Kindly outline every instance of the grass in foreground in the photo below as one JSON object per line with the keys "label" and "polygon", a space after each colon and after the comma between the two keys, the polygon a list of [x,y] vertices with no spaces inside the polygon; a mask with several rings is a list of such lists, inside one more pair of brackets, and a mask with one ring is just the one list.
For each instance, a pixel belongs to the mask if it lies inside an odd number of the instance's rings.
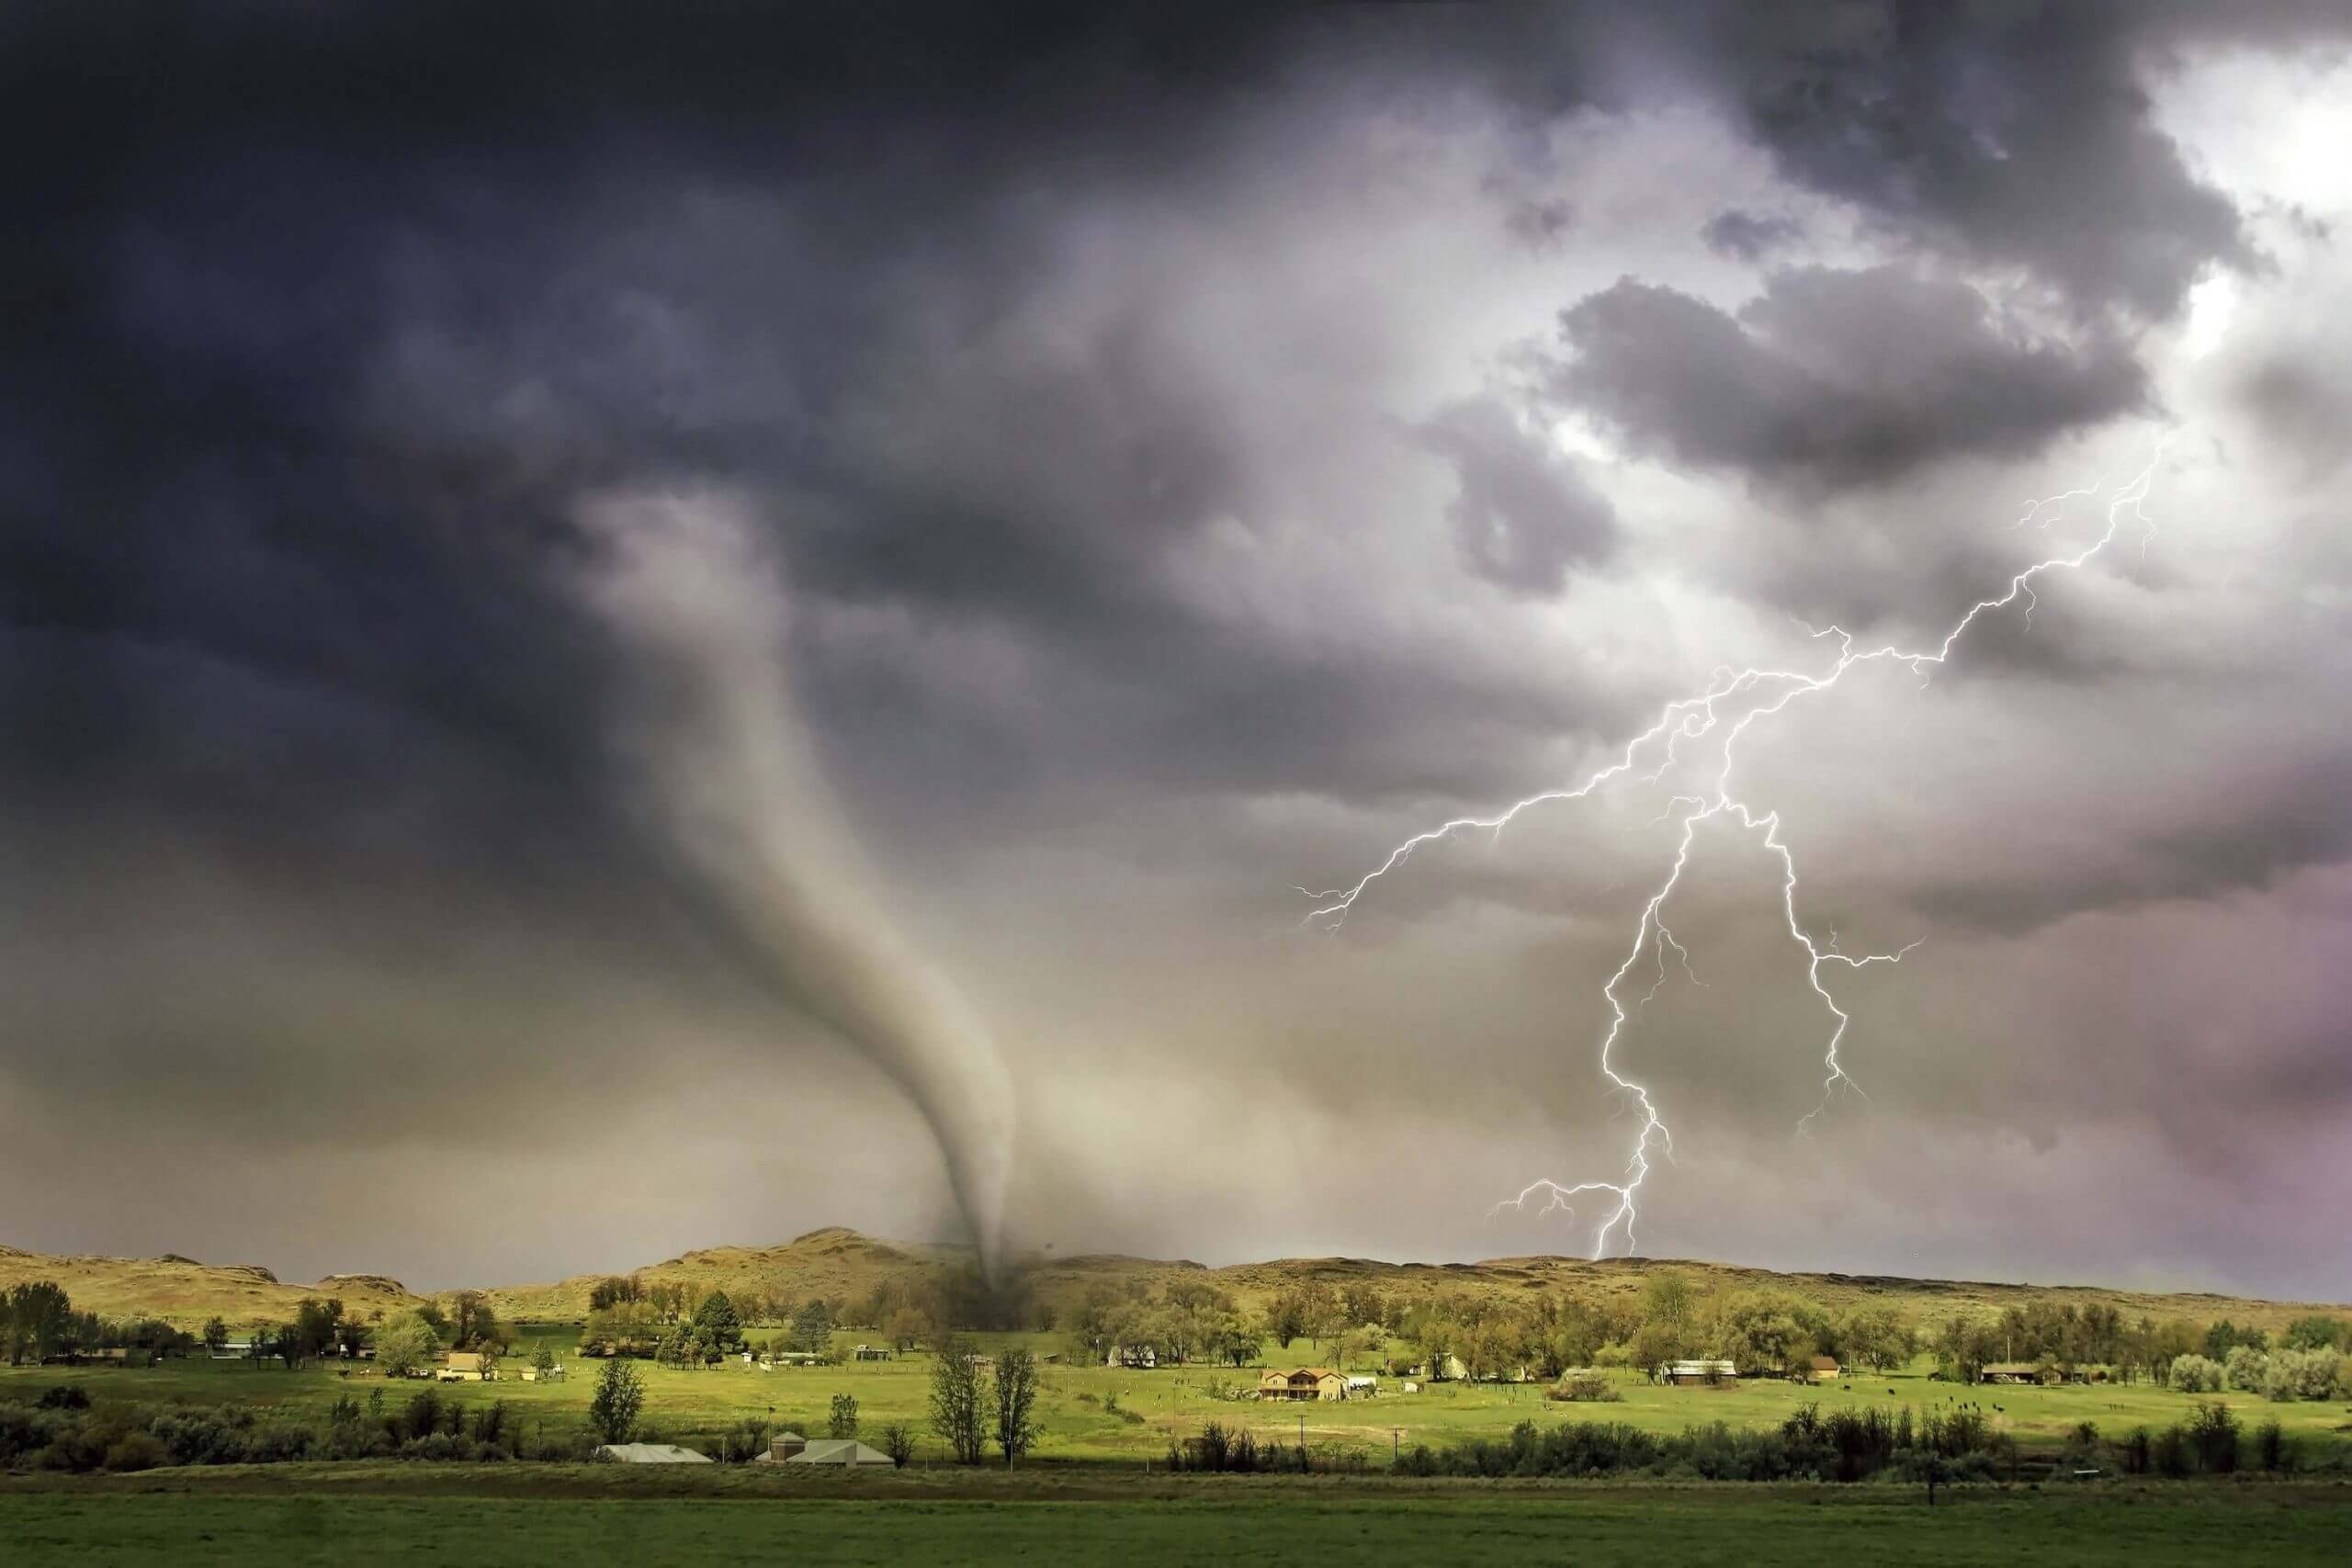
{"label": "grass in foreground", "polygon": [[553,1496],[512,1495],[529,1478],[514,1472],[404,1485],[422,1467],[341,1467],[334,1483],[309,1467],[270,1495],[245,1495],[267,1477],[208,1474],[178,1493],[168,1472],[107,1482],[0,1486],[0,1535],[11,1563],[380,1563],[455,1560],[474,1568],[548,1562],[734,1565],[752,1559],[835,1563],[1225,1561],[1306,1565],[1402,1561],[1620,1564],[1897,1562],[1954,1564],[2339,1563],[2352,1529],[2352,1489],[2207,1485],[1965,1495],[1929,1510],[1914,1494],[1741,1487],[1586,1488],[1310,1483],[1088,1488],[1075,1495],[1007,1477],[997,1499],[968,1475],[944,1495],[921,1483],[865,1488],[869,1496],[786,1495],[803,1487],[713,1485],[709,1477],[603,1476],[594,1470],[541,1474]]}

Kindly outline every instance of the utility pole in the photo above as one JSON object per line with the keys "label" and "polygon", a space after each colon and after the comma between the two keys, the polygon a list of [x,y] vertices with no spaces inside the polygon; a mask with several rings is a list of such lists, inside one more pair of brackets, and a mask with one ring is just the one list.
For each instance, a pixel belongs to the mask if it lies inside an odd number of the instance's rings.
{"label": "utility pole", "polygon": [[1401,1461],[1401,1428],[1392,1427],[1392,1469]]}

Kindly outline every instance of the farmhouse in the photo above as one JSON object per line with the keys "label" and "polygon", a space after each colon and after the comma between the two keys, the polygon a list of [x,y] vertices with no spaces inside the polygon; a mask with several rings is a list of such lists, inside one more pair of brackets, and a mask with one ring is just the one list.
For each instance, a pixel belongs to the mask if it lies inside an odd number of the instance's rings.
{"label": "farmhouse", "polygon": [[1139,1370],[1156,1369],[1157,1364],[1156,1350],[1150,1346],[1134,1347],[1114,1346],[1106,1352],[1105,1366]]}
{"label": "farmhouse", "polygon": [[493,1360],[482,1352],[451,1351],[438,1371],[438,1380],[444,1382],[481,1382],[496,1381],[498,1375]]}
{"label": "farmhouse", "polygon": [[1257,1394],[1261,1400],[1336,1401],[1348,1397],[1348,1379],[1333,1369],[1303,1367],[1288,1370],[1270,1370],[1261,1376]]}
{"label": "farmhouse", "polygon": [[1836,1358],[1824,1355],[1814,1355],[1796,1367],[1797,1374],[1811,1382],[1834,1382],[1841,1375],[1841,1366]]}
{"label": "farmhouse", "polygon": [[1723,1385],[1736,1382],[1736,1374],[1734,1363],[1727,1359],[1683,1359],[1667,1363],[1657,1371],[1655,1382],[1676,1386]]}
{"label": "farmhouse", "polygon": [[2037,1383],[2041,1381],[2038,1368],[2033,1363],[1988,1363],[1981,1368],[1977,1381],[1982,1383]]}
{"label": "farmhouse", "polygon": [[635,1443],[600,1445],[596,1451],[599,1458],[625,1463],[654,1463],[708,1464],[714,1462],[709,1457],[696,1451],[672,1444],[633,1442]]}

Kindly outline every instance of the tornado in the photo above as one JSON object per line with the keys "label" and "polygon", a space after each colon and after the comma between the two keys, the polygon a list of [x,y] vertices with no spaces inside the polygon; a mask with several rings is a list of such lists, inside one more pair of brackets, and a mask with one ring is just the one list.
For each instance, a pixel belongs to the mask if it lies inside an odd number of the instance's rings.
{"label": "tornado", "polygon": [[954,984],[890,919],[876,878],[842,814],[792,697],[786,648],[789,609],[785,576],[748,503],[724,491],[606,494],[585,500],[574,513],[591,547],[575,581],[582,599],[613,633],[623,655],[615,738],[647,818],[724,937],[761,968],[782,994],[902,1088],[933,1134],[988,1279],[999,1280],[1015,1109],[1009,1077],[989,1032]]}

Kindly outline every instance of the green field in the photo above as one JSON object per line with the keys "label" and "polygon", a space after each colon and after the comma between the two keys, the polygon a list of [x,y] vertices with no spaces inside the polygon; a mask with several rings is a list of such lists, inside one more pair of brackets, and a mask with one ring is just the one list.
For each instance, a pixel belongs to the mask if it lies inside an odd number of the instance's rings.
{"label": "green field", "polygon": [[947,1490],[917,1474],[828,1477],[812,1485],[745,1471],[614,1474],[609,1467],[430,1467],[415,1465],[309,1466],[104,1478],[0,1480],[0,1539],[10,1564],[462,1562],[472,1568],[525,1562],[710,1564],[764,1560],[849,1564],[1224,1562],[1309,1564],[1405,1561],[1620,1564],[1888,1562],[1953,1564],[2341,1563],[2352,1534],[2352,1488],[2216,1483],[1969,1492],[1931,1509],[1914,1492],[1880,1488],[1551,1486],[1208,1477],[1064,1486],[1016,1477],[960,1475]]}
{"label": "green field", "polygon": [[[1406,1395],[1398,1380],[1385,1378],[1379,1397],[1329,1404],[1267,1404],[1247,1397],[1257,1371],[1193,1367],[1144,1371],[1057,1364],[1044,1368],[1038,1460],[1143,1462],[1164,1456],[1171,1436],[1190,1436],[1209,1419],[1254,1430],[1262,1438],[1359,1451],[1379,1465],[1400,1445],[1444,1446],[1470,1436],[1498,1437],[1521,1419],[1621,1421],[1661,1433],[1718,1420],[1750,1428],[1777,1425],[1800,1404],[1930,1408],[1972,1400],[2026,1450],[2058,1448],[2078,1422],[2093,1422],[2107,1438],[2185,1420],[2197,1402],[2190,1396],[2143,1384],[1962,1388],[1928,1379],[1921,1369],[1808,1388],[1756,1380],[1721,1390],[1655,1387],[1630,1374],[1615,1377],[1620,1402],[1565,1404],[1546,1401],[1540,1386],[1440,1383]],[[734,1362],[687,1371],[637,1362],[647,1389],[644,1424],[662,1439],[699,1445],[749,1417],[821,1434],[833,1394],[853,1393],[866,1437],[897,1421],[917,1430],[919,1462],[941,1456],[925,1426],[930,1359],[919,1353],[891,1361],[763,1371]],[[80,1383],[98,1401],[264,1404],[318,1426],[339,1395],[381,1390],[393,1406],[425,1386],[331,1362],[291,1372],[268,1365],[190,1359],[147,1369],[0,1368],[0,1399],[26,1398],[56,1382]],[[531,1345],[544,1336],[571,1370],[568,1382],[439,1386],[467,1403],[505,1400],[532,1436],[560,1437],[582,1429],[598,1363],[573,1357],[570,1327],[523,1325],[510,1369],[526,1364]],[[2341,1403],[2270,1404],[2247,1393],[2222,1395],[2248,1427],[2274,1417],[2313,1455],[2352,1439],[2352,1408]],[[1314,1362],[1315,1348],[1302,1341],[1287,1355],[1267,1347],[1275,1365]],[[982,1348],[1001,1348],[1019,1337],[980,1336]],[[1059,1348],[1061,1342],[1040,1337],[1037,1349]]]}

